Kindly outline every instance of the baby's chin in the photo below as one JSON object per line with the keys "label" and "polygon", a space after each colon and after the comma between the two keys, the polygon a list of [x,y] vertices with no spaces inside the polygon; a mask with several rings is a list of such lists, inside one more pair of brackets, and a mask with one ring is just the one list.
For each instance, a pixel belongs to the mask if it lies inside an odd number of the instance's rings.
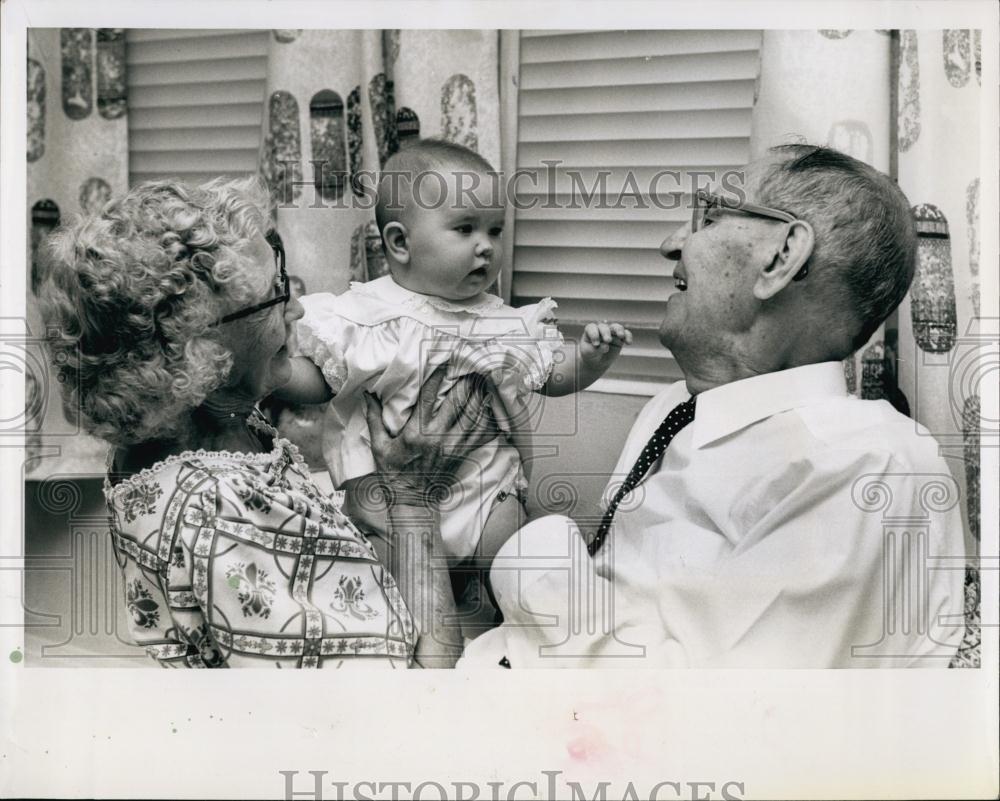
{"label": "baby's chin", "polygon": [[438,297],[446,300],[457,301],[469,300],[482,294],[487,288],[486,280],[467,280],[456,286],[440,287],[416,281],[395,277],[397,283],[409,290],[421,294]]}
{"label": "baby's chin", "polygon": [[424,294],[431,294],[446,300],[459,302],[471,300],[480,296],[486,290],[477,288],[475,291],[465,291],[429,292]]}

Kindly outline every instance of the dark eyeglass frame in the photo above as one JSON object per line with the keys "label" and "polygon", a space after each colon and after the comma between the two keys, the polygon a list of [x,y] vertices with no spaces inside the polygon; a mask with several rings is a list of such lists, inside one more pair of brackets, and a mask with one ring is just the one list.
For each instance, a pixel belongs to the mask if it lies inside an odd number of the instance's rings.
{"label": "dark eyeglass frame", "polygon": [[[691,232],[695,233],[702,227],[706,213],[715,208],[721,208],[731,211],[736,211],[763,218],[784,222],[794,222],[800,219],[785,211],[738,200],[726,198],[720,195],[701,189],[696,191],[692,213]],[[808,272],[808,262],[799,271],[792,279],[796,281],[804,279]]]}
{"label": "dark eyeglass frame", "polygon": [[279,272],[279,277],[281,281],[282,290],[280,295],[249,307],[227,314],[212,324],[213,327],[227,323],[253,314],[279,304],[286,304],[291,297],[289,277],[286,271],[286,261],[285,252],[279,236],[274,231],[265,236],[272,249]]}

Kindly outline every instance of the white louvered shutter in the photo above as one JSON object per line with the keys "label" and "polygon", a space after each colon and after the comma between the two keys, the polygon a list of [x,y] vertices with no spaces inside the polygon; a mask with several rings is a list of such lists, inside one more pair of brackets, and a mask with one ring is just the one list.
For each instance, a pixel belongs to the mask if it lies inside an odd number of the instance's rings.
{"label": "white louvered shutter", "polygon": [[195,184],[220,175],[235,176],[256,172],[264,101],[269,30],[202,30],[128,29],[126,33],[127,82],[128,88],[130,180],[132,185],[147,179],[177,178]]}
{"label": "white louvered shutter", "polygon": [[[537,198],[538,206],[515,212],[512,290],[514,304],[529,303],[550,295],[558,301],[560,327],[568,336],[579,337],[582,325],[593,320],[618,320],[630,326],[636,343],[624,351],[602,385],[610,391],[650,392],[681,374],[656,335],[667,298],[674,290],[669,263],[657,251],[664,238],[690,218],[691,171],[726,171],[748,162],[754,88],[759,70],[760,31],[645,30],[641,31],[522,31],[520,48],[517,168],[537,176],[537,188],[524,176],[514,186],[519,206]],[[568,208],[573,182],[569,171],[577,171],[584,191],[591,191],[600,170],[610,170],[604,206],[614,205],[632,173],[646,209],[638,208],[635,199],[625,198],[626,208],[588,208]],[[655,207],[649,192],[654,176],[666,169],[682,173],[681,181],[662,175],[652,192],[667,209]],[[562,162],[554,171],[543,164],[550,159]]]}

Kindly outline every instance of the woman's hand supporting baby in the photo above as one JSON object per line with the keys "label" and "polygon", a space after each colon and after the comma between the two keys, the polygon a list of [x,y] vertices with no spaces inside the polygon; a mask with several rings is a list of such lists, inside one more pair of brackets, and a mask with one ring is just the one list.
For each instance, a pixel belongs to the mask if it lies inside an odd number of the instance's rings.
{"label": "woman's hand supporting baby", "polygon": [[557,358],[549,378],[540,392],[549,396],[564,396],[584,389],[592,384],[606,372],[618,357],[623,346],[633,342],[632,333],[621,324],[603,321],[586,324],[578,343],[564,344],[561,350],[562,359]]}

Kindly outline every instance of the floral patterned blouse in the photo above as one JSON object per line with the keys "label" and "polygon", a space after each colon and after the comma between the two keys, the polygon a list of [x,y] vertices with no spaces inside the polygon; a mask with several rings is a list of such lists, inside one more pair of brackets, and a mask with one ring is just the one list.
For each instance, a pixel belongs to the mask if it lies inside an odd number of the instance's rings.
{"label": "floral patterned blouse", "polygon": [[173,456],[114,485],[105,482],[114,548],[123,577],[132,638],[164,667],[339,667],[349,665],[407,667],[414,651],[417,629],[391,575],[380,563],[370,543],[342,512],[338,498],[326,496],[316,487],[295,445],[277,437],[270,453],[188,452]]}

